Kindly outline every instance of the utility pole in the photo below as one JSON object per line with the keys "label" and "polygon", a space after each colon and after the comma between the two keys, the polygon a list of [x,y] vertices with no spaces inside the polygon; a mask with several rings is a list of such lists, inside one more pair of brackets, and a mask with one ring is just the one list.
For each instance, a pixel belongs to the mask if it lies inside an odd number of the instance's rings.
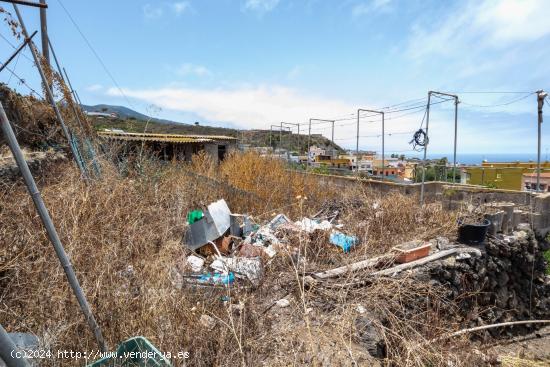
{"label": "utility pole", "polygon": [[[382,111],[373,110],[365,109],[361,109],[358,111],[362,111],[372,113],[380,114],[382,117],[382,166],[381,164],[382,170],[382,175],[384,175],[385,163],[385,113]],[[357,163],[357,171],[358,169],[358,162]],[[359,128],[359,126],[356,127]],[[358,156],[357,159],[358,160]]]}
{"label": "utility pole", "polygon": [[453,183],[456,172],[456,168],[457,134],[457,117],[459,100],[457,95],[446,93],[434,91],[428,91],[428,99],[426,119],[426,143],[424,147],[423,167],[421,189],[420,202],[422,206],[424,202],[424,192],[425,178],[426,164],[428,141],[429,143],[428,130],[430,109],[431,99],[432,95],[436,95],[450,97],[455,100],[454,131],[454,143],[453,166]]}
{"label": "utility pole", "polygon": [[426,137],[423,156],[422,173],[421,189],[420,198],[420,202],[421,206],[423,206],[424,200],[424,190],[426,170],[426,163],[428,143],[429,142],[428,137],[429,120],[430,112],[430,105],[432,93],[430,90],[428,93],[428,99],[426,115]]}
{"label": "utility pole", "polygon": [[[288,142],[287,147],[288,145],[287,155],[288,160],[290,157],[291,138],[292,134],[292,131],[293,130],[289,129],[289,135]],[[299,139],[300,129],[300,124],[296,123],[292,123],[282,122],[282,124],[288,125],[297,126],[298,137]]]}
{"label": "utility pole", "polygon": [[540,192],[540,167],[541,145],[541,129],[543,121],[543,109],[544,101],[548,94],[542,90],[537,91],[538,113],[538,133],[537,156],[537,182],[536,180],[537,188],[537,192]]}
{"label": "utility pole", "polygon": [[311,133],[311,127],[312,121],[327,122],[331,122],[333,125],[335,120],[320,119],[314,118],[310,118],[309,120],[308,139],[307,161],[307,166],[308,168],[310,164],[309,161],[310,147]]}
{"label": "utility pole", "polygon": [[334,135],[335,121],[332,121],[332,129],[331,140],[334,145]]}
{"label": "utility pole", "polygon": [[46,0],[40,0],[40,4],[45,6],[40,8],[40,18],[41,30],[42,52],[43,56],[48,66],[50,65],[49,48],[48,36],[47,27],[47,15],[46,10],[47,6],[46,4]]}

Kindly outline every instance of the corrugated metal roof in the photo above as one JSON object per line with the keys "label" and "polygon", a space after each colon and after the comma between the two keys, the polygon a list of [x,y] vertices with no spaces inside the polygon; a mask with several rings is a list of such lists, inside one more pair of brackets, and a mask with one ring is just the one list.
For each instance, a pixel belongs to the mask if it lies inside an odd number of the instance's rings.
{"label": "corrugated metal roof", "polygon": [[100,131],[97,135],[108,139],[130,141],[143,141],[166,142],[180,144],[185,144],[202,143],[222,141],[236,141],[237,139],[233,137],[215,135],[211,136],[205,135],[191,135],[169,134],[143,133],[117,132],[111,131]]}

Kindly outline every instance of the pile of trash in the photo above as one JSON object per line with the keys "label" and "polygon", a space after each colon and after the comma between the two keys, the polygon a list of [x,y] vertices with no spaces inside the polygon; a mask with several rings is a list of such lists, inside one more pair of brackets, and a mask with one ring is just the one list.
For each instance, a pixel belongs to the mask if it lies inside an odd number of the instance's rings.
{"label": "pile of trash", "polygon": [[311,218],[305,217],[295,223],[284,214],[277,214],[267,223],[257,224],[250,215],[232,213],[224,199],[210,204],[205,210],[193,210],[187,214],[187,227],[184,238],[185,245],[193,253],[186,257],[185,271],[182,275],[184,284],[196,286],[229,286],[239,280],[255,287],[259,285],[264,275],[264,266],[281,251],[292,254],[298,251],[295,244],[288,240],[287,234],[308,235],[318,231],[329,232],[329,242],[346,254],[359,243],[358,237],[345,234],[341,231],[342,224],[334,224],[339,212],[326,213],[322,211]]}

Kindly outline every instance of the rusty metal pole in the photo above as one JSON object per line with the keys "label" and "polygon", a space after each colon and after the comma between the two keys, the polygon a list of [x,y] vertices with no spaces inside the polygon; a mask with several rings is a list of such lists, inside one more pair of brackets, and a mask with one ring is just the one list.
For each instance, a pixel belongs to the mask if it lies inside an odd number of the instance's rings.
{"label": "rusty metal pole", "polygon": [[0,104],[0,127],[4,134],[10,149],[19,168],[34,204],[65,273],[72,290],[75,295],[88,324],[94,333],[97,342],[101,350],[106,352],[107,348],[100,329],[94,317],[74,271],[71,263],[58,235],[55,227],[32,175],[28,167],[18,142],[1,103]]}
{"label": "rusty metal pole", "polygon": [[48,44],[47,18],[46,8],[47,8],[45,0],[40,0],[40,4],[45,5],[40,8],[40,18],[41,32],[42,54],[48,65],[50,65],[49,49]]}

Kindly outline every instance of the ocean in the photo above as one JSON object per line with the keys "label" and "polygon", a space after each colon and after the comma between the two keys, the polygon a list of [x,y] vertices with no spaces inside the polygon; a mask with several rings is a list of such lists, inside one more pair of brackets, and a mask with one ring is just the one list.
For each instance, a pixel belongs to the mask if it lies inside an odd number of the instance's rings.
{"label": "ocean", "polygon": [[[491,162],[511,162],[522,161],[520,162],[532,161],[536,162],[537,158],[536,152],[534,153],[463,153],[457,153],[457,164],[474,165],[479,165],[484,160]],[[443,157],[447,157],[448,161],[452,163],[453,157],[453,153],[428,153],[427,156],[430,159],[438,159]],[[412,157],[421,158],[423,157],[422,152],[417,154],[404,154],[408,158]],[[546,152],[541,152],[541,162],[548,160],[549,156]]]}

